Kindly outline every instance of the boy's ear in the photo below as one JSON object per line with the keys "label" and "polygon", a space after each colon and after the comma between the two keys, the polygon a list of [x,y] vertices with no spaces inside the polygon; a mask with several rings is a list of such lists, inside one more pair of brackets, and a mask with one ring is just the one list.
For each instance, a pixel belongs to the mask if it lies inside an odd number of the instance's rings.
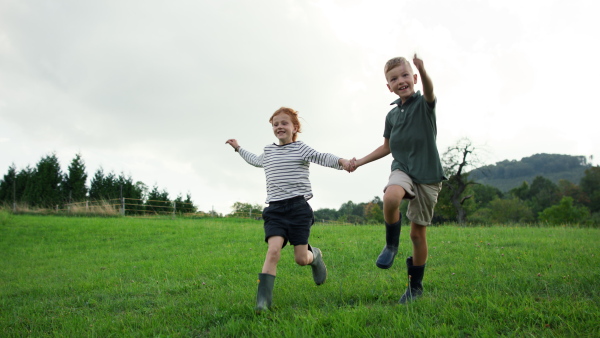
{"label": "boy's ear", "polygon": [[393,92],[392,88],[390,87],[389,83],[386,83],[386,85],[390,92]]}
{"label": "boy's ear", "polygon": [[417,74],[413,74],[414,80],[414,84],[417,84],[417,80],[418,78]]}

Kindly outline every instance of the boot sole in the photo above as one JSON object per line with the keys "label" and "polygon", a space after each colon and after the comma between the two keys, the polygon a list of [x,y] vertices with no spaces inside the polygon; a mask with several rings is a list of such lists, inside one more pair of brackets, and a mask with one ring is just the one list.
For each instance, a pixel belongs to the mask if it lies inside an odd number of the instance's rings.
{"label": "boot sole", "polygon": [[376,266],[381,269],[388,269],[392,267],[396,256],[394,253],[389,264],[385,264],[380,262],[380,258],[384,253],[387,249],[385,247],[381,254],[379,255],[377,260],[376,261]]}
{"label": "boot sole", "polygon": [[377,262],[376,261],[376,266],[381,269],[388,269],[392,267],[393,265],[393,263],[389,265],[384,265]]}

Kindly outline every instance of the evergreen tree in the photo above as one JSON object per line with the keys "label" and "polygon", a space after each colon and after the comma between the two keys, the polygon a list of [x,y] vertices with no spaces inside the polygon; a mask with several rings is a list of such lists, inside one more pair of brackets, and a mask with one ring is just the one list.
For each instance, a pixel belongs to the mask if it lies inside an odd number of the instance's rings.
{"label": "evergreen tree", "polygon": [[35,170],[29,166],[19,172],[16,177],[16,187],[15,196],[17,202],[26,202],[25,197],[25,193],[28,183],[33,180]]}
{"label": "evergreen tree", "polygon": [[186,199],[183,201],[183,205],[182,212],[186,214],[195,213],[197,212],[197,209],[193,202],[191,197],[191,193],[188,192],[186,195]]}
{"label": "evergreen tree", "polygon": [[78,202],[83,201],[86,199],[88,191],[87,184],[87,175],[86,171],[85,164],[80,154],[76,154],[76,157],[72,161],[68,169],[68,172],[65,178],[64,185],[64,195],[68,198],[70,202]]}
{"label": "evergreen tree", "polygon": [[120,185],[116,176],[113,171],[105,175],[103,182],[102,187],[103,194],[107,200],[119,199],[121,196]]}
{"label": "evergreen tree", "polygon": [[144,210],[143,203],[143,197],[144,191],[142,190],[144,185],[143,184],[139,185],[140,181],[134,184],[131,176],[126,177],[122,172],[115,182],[116,186],[119,191],[119,197],[121,196],[125,198],[126,210],[128,213],[137,214],[142,214]]}
{"label": "evergreen tree", "polygon": [[17,174],[16,167],[13,163],[9,168],[7,173],[1,181],[0,179],[0,203],[12,204],[13,200],[13,195],[16,191],[16,180]]}
{"label": "evergreen tree", "polygon": [[100,167],[95,173],[91,180],[90,185],[89,196],[91,200],[100,200],[104,198],[103,193],[104,193],[103,189],[104,183],[104,172],[102,167]]}
{"label": "evergreen tree", "polygon": [[168,192],[165,190],[159,191],[158,187],[155,185],[148,195],[148,198],[145,205],[145,210],[152,213],[157,214],[172,213],[173,209],[172,204],[168,197]]}
{"label": "evergreen tree", "polygon": [[108,173],[110,174],[105,174],[103,168],[99,168],[96,172],[92,178],[90,185],[90,189],[89,194],[91,200],[110,200],[119,199],[121,196],[121,179],[117,178],[113,172]]}
{"label": "evergreen tree", "polygon": [[33,206],[46,207],[53,207],[62,204],[64,200],[61,192],[61,185],[64,178],[56,155],[53,153],[42,158],[38,163],[33,174],[32,179],[28,180],[25,191],[25,200]]}

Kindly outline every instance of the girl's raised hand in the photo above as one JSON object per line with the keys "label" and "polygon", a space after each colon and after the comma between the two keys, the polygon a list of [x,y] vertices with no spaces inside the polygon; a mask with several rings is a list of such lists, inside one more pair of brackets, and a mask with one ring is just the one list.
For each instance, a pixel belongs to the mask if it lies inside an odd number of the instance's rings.
{"label": "girl's raised hand", "polygon": [[238,151],[239,147],[240,147],[236,139],[228,139],[225,143],[230,145],[236,150],[234,151]]}

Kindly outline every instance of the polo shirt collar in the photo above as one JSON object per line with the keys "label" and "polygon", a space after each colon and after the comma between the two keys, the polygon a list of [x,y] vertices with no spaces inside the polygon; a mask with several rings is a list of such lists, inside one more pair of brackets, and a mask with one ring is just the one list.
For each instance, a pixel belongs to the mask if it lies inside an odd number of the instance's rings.
{"label": "polo shirt collar", "polygon": [[[421,95],[420,90],[417,90],[409,99],[405,104],[409,104],[411,102],[416,98]],[[402,102],[401,98],[398,98],[398,99],[391,103],[390,105],[395,105],[402,106]]]}

